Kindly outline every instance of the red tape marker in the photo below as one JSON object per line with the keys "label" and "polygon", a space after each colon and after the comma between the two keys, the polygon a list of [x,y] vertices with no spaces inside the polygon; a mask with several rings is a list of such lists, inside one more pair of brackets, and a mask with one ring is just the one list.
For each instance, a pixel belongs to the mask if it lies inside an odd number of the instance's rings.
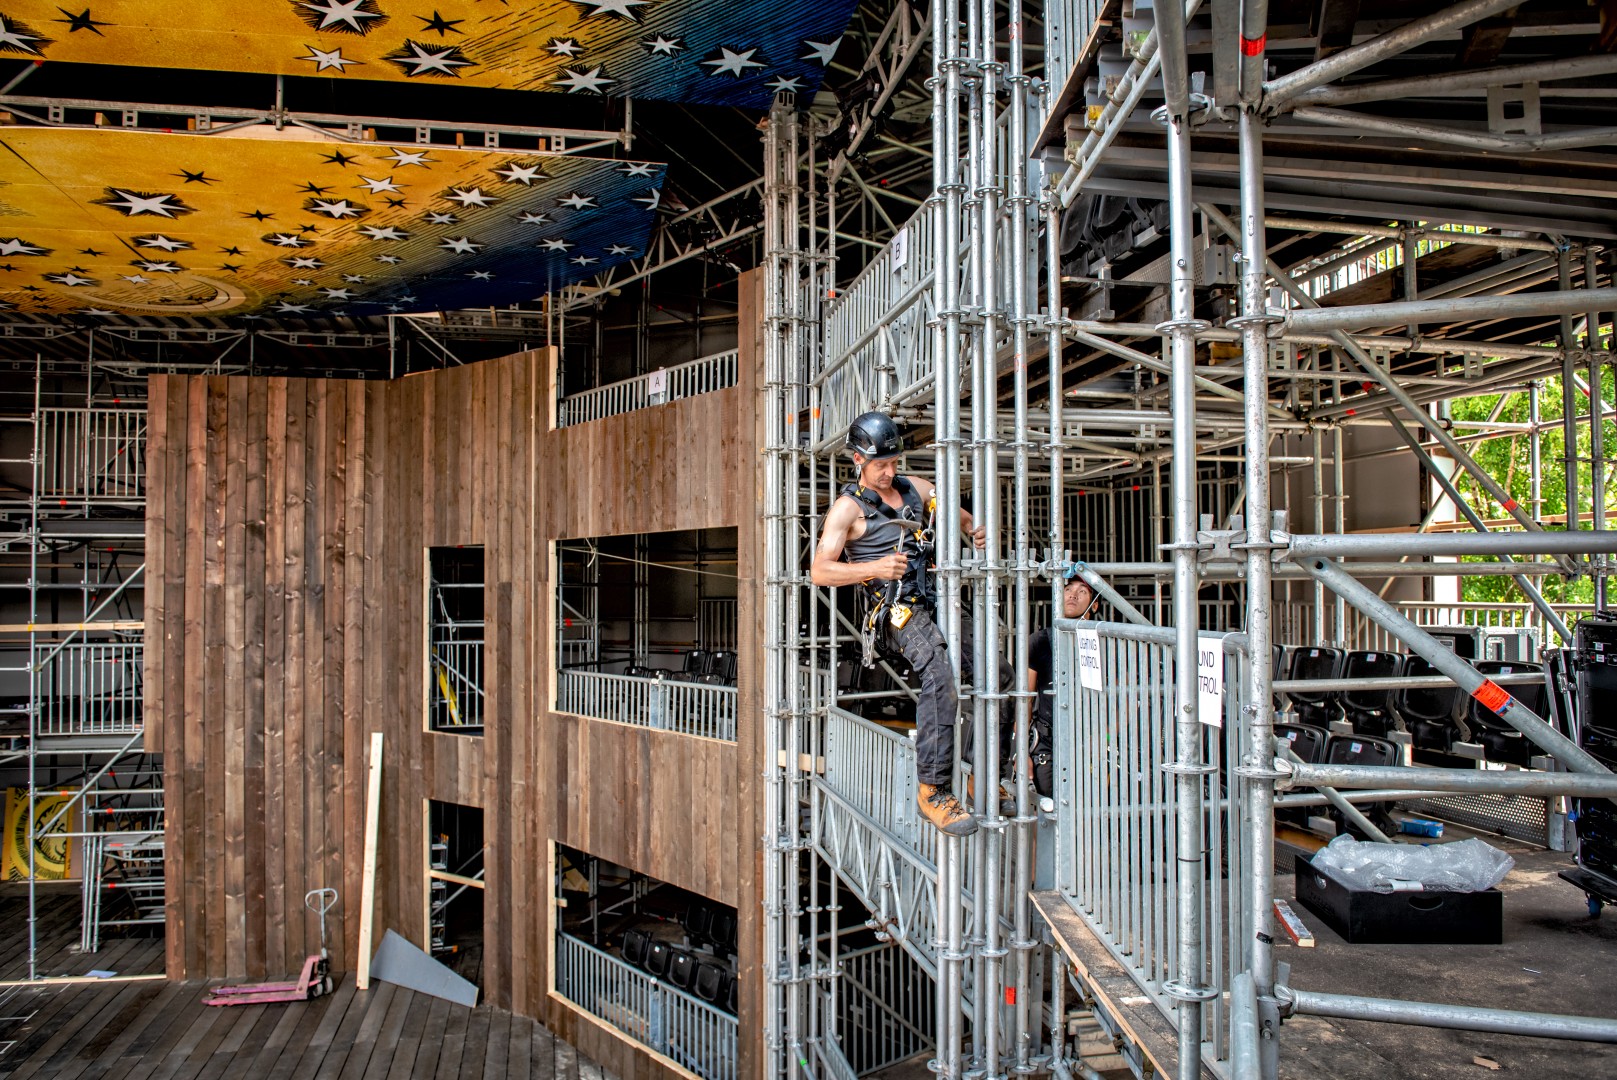
{"label": "red tape marker", "polygon": [[1502,504],[1503,509],[1507,511],[1507,512],[1514,511],[1519,505],[1516,500],[1507,498]]}
{"label": "red tape marker", "polygon": [[1266,33],[1257,39],[1251,39],[1241,36],[1241,47],[1243,55],[1250,57],[1258,56],[1264,51],[1266,40]]}
{"label": "red tape marker", "polygon": [[1499,685],[1491,680],[1485,680],[1471,695],[1486,708],[1497,713],[1502,712],[1509,703],[1511,699],[1509,692]]}

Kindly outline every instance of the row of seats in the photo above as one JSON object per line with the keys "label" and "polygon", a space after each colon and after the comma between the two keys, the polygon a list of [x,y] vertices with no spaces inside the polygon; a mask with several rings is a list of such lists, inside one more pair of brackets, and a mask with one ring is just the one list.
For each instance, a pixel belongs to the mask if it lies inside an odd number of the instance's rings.
{"label": "row of seats", "polygon": [[[1486,760],[1526,766],[1535,752],[1530,741],[1500,716],[1457,687],[1390,690],[1294,691],[1289,694],[1297,721],[1287,726],[1287,736],[1302,739],[1295,751],[1306,760],[1328,760],[1306,756],[1305,748],[1323,754],[1331,722],[1350,723],[1356,736],[1383,739],[1395,731],[1407,732],[1415,749],[1450,755],[1460,743],[1482,747]],[[1321,647],[1293,648],[1286,670],[1291,680],[1323,680],[1434,676],[1441,673],[1422,657],[1393,652],[1352,651]],[[1473,665],[1486,677],[1545,673],[1544,665],[1519,661],[1472,660]],[[1541,716],[1545,715],[1548,695],[1544,683],[1509,685],[1511,695]]]}
{"label": "row of seats", "polygon": [[630,676],[645,678],[654,678],[660,675],[667,679],[708,685],[735,686],[737,659],[736,653],[731,650],[715,650],[693,649],[683,654],[682,665],[679,669],[660,668],[636,663],[628,665],[623,673]]}
{"label": "row of seats", "polygon": [[736,1011],[737,981],[726,966],[705,960],[690,952],[653,939],[640,930],[629,930],[624,933],[621,947],[623,959],[655,978],[666,981],[675,987],[709,1003],[732,1013]]}
{"label": "row of seats", "polygon": [[693,947],[710,947],[715,953],[725,956],[734,956],[737,948],[737,916],[731,908],[717,908],[699,903],[692,903],[686,910],[681,919],[681,925],[685,931],[688,943]]}

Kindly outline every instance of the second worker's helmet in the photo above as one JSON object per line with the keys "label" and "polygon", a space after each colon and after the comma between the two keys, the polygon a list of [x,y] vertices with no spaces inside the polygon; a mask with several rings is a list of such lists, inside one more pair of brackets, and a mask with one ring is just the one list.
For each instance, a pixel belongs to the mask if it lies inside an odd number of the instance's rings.
{"label": "second worker's helmet", "polygon": [[851,453],[856,453],[868,460],[884,460],[898,456],[904,451],[901,436],[895,422],[884,413],[874,411],[863,414],[854,419],[849,428],[846,441],[846,449]]}

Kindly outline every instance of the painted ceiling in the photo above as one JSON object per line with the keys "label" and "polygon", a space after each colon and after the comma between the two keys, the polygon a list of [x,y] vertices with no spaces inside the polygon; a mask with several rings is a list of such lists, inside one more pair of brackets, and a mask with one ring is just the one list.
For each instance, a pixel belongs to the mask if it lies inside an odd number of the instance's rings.
{"label": "painted ceiling", "polygon": [[665,165],[535,153],[88,129],[9,129],[0,143],[0,311],[22,314],[177,316],[366,316],[525,302],[643,253],[660,199]]}
{"label": "painted ceiling", "polygon": [[53,0],[0,0],[0,56],[55,61],[455,84],[588,95],[627,96],[766,109],[777,90],[814,91],[851,15],[855,0],[305,0],[82,0],[62,7]]}

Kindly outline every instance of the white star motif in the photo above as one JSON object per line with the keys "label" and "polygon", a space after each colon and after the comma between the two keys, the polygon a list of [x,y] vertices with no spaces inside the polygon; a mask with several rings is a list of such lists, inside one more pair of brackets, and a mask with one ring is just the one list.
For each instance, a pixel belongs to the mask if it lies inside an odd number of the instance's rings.
{"label": "white star motif", "polygon": [[398,312],[403,310],[401,305],[395,303],[387,305],[386,310],[390,312]]}
{"label": "white star motif", "polygon": [[413,165],[426,167],[429,161],[435,160],[429,158],[428,152],[407,152],[397,148],[388,160],[392,160],[397,167]]}
{"label": "white star motif", "polygon": [[434,52],[413,41],[407,41],[406,45],[412,55],[391,59],[401,66],[413,66],[414,70],[407,73],[413,77],[436,71],[446,75],[456,76],[455,69],[462,66],[471,66],[471,61],[459,59],[454,55],[458,50],[453,46],[448,47],[439,52]]}
{"label": "white star motif", "polygon": [[409,234],[393,226],[361,226],[359,231],[370,239],[376,240],[395,241],[407,239]]}
{"label": "white star motif", "polygon": [[368,29],[368,24],[361,23],[359,19],[377,19],[383,16],[378,13],[367,12],[360,10],[366,0],[322,0],[322,2],[309,2],[309,0],[298,0],[300,6],[323,16],[317,29],[324,30],[340,24],[345,25],[354,32],[365,34]]}
{"label": "white star motif", "polygon": [[440,242],[440,247],[459,253],[465,254],[474,253],[485,245],[470,240],[468,236],[459,238],[447,238]]}
{"label": "white star motif", "polygon": [[759,51],[755,48],[739,51],[720,46],[721,58],[701,61],[702,65],[713,66],[715,75],[728,73],[740,79],[745,73],[747,68],[761,68],[766,65],[751,59]]}
{"label": "white star motif", "polygon": [[313,279],[305,278],[297,278],[291,279],[291,283],[298,286],[310,286],[314,284]]}
{"label": "white star motif", "polygon": [[148,283],[149,279],[139,273],[135,275],[119,275],[125,280],[133,284],[142,285]]}
{"label": "white star motif", "polygon": [[310,54],[296,59],[317,63],[316,73],[330,69],[335,69],[342,73],[348,65],[359,64],[363,62],[342,57],[340,48],[325,52],[312,45],[306,45]]}
{"label": "white star motif", "polygon": [[645,197],[633,197],[630,201],[646,204],[648,210],[655,210],[659,208],[660,204],[660,189],[650,189]]}
{"label": "white star motif", "polygon": [[832,41],[825,43],[805,40],[804,44],[810,51],[800,59],[817,63],[823,66],[829,65],[833,58],[842,40],[840,37]]}
{"label": "white star motif", "polygon": [[385,254],[375,256],[376,261],[391,264],[397,264],[403,261],[401,257],[395,255]]}
{"label": "white star motif", "polygon": [[684,46],[679,38],[670,38],[661,34],[641,42],[651,53],[671,56],[677,51],[683,51]]}
{"label": "white star motif", "polygon": [[484,271],[475,271],[468,274],[475,280],[492,280],[494,275],[490,272]]}
{"label": "white star motif", "polygon": [[319,269],[324,265],[323,261],[315,257],[292,257],[285,260],[293,269]]}
{"label": "white star motif", "polygon": [[655,167],[654,163],[644,162],[631,162],[625,164],[619,171],[629,176],[650,177]]}
{"label": "white star motif", "polygon": [[614,15],[629,21],[638,21],[631,8],[645,5],[649,0],[574,0],[574,2],[589,6],[594,9],[585,15],[585,19],[601,15]]}
{"label": "white star motif", "polygon": [[606,249],[607,253],[614,256],[620,256],[632,254],[633,248],[629,246],[620,244],[612,244]]}
{"label": "white star motif", "polygon": [[546,47],[546,51],[554,55],[570,57],[582,52],[582,48],[576,40],[563,38],[552,38]]}
{"label": "white star motif", "polygon": [[173,239],[160,234],[149,237],[142,237],[136,238],[137,245],[150,248],[157,248],[169,252],[186,249],[190,249],[192,245],[186,241]]}
{"label": "white star motif", "polygon": [[473,187],[468,189],[454,188],[451,194],[444,197],[448,200],[457,202],[464,206],[471,207],[482,207],[490,205],[496,200],[492,197],[484,194],[480,188]]}
{"label": "white star motif", "polygon": [[593,207],[597,204],[594,198],[575,193],[573,193],[565,197],[557,200],[559,205],[563,205],[575,210],[581,210]]}
{"label": "white star motif", "polygon": [[527,211],[518,215],[518,220],[523,223],[535,225],[547,224],[550,220],[549,215],[537,212]]}
{"label": "white star motif", "polygon": [[508,183],[519,183],[530,187],[534,180],[541,178],[541,166],[521,166],[515,163],[511,163],[504,169],[495,170],[495,174],[501,177]]}
{"label": "white star motif", "polygon": [[118,189],[113,189],[113,194],[119,197],[104,204],[123,211],[128,216],[137,216],[143,214],[152,214],[169,218],[177,217],[176,212],[190,209],[178,204],[175,196],[168,194],[144,197]]}
{"label": "white star motif", "polygon": [[0,44],[7,45],[29,53],[38,54],[38,49],[26,43],[40,40],[39,36],[24,34],[17,30],[8,22],[4,16],[0,16]]}
{"label": "white star motif", "polygon": [[365,212],[365,208],[356,206],[345,200],[328,200],[314,199],[308,209],[314,212],[323,214],[339,220],[351,217],[357,217]]}
{"label": "white star motif", "polygon": [[587,266],[599,261],[597,257],[593,257],[581,255],[576,257],[571,258],[568,262],[581,266]]}
{"label": "white star motif", "polygon": [[554,85],[566,87],[569,93],[588,92],[600,94],[605,86],[616,81],[601,75],[602,66],[598,65],[588,72],[577,71],[568,69],[564,75],[556,80]]}
{"label": "white star motif", "polygon": [[60,274],[46,275],[46,280],[71,287],[85,286],[95,284],[92,278],[82,277],[71,272],[65,272]]}
{"label": "white star motif", "polygon": [[138,263],[143,271],[158,273],[176,273],[183,269],[179,264],[166,261],[157,261],[145,260]]}
{"label": "white star motif", "polygon": [[548,239],[540,242],[538,246],[553,252],[564,252],[574,245],[562,239]]}
{"label": "white star motif", "polygon": [[93,307],[80,310],[79,314],[88,316],[111,317],[116,313],[108,310]]}
{"label": "white star motif", "polygon": [[452,224],[456,223],[458,219],[453,213],[445,212],[429,212],[426,219],[433,224]]}
{"label": "white star motif", "polygon": [[796,92],[801,89],[800,80],[795,77],[778,77],[766,84],[768,88],[777,93],[788,92]]}
{"label": "white star motif", "polygon": [[351,299],[353,294],[350,289],[342,288],[325,288],[320,290],[323,295],[330,299],[341,300]]}
{"label": "white star motif", "polygon": [[407,304],[410,303],[414,303],[418,298],[412,294],[405,294],[398,297],[399,302]]}
{"label": "white star motif", "polygon": [[275,309],[276,313],[290,314],[307,312],[313,309],[305,305],[282,301]]}
{"label": "white star motif", "polygon": [[343,274],[343,280],[348,283],[353,283],[355,284],[364,282],[366,278],[362,275],[352,274]]}
{"label": "white star motif", "polygon": [[18,238],[11,238],[7,239],[0,239],[0,255],[41,255],[45,249],[25,242]]}
{"label": "white star motif", "polygon": [[268,241],[275,246],[298,248],[308,246],[311,242],[295,234],[279,233],[271,236]]}
{"label": "white star motif", "polygon": [[360,185],[365,187],[373,194],[385,192],[395,192],[403,189],[390,178],[373,179],[360,176]]}

